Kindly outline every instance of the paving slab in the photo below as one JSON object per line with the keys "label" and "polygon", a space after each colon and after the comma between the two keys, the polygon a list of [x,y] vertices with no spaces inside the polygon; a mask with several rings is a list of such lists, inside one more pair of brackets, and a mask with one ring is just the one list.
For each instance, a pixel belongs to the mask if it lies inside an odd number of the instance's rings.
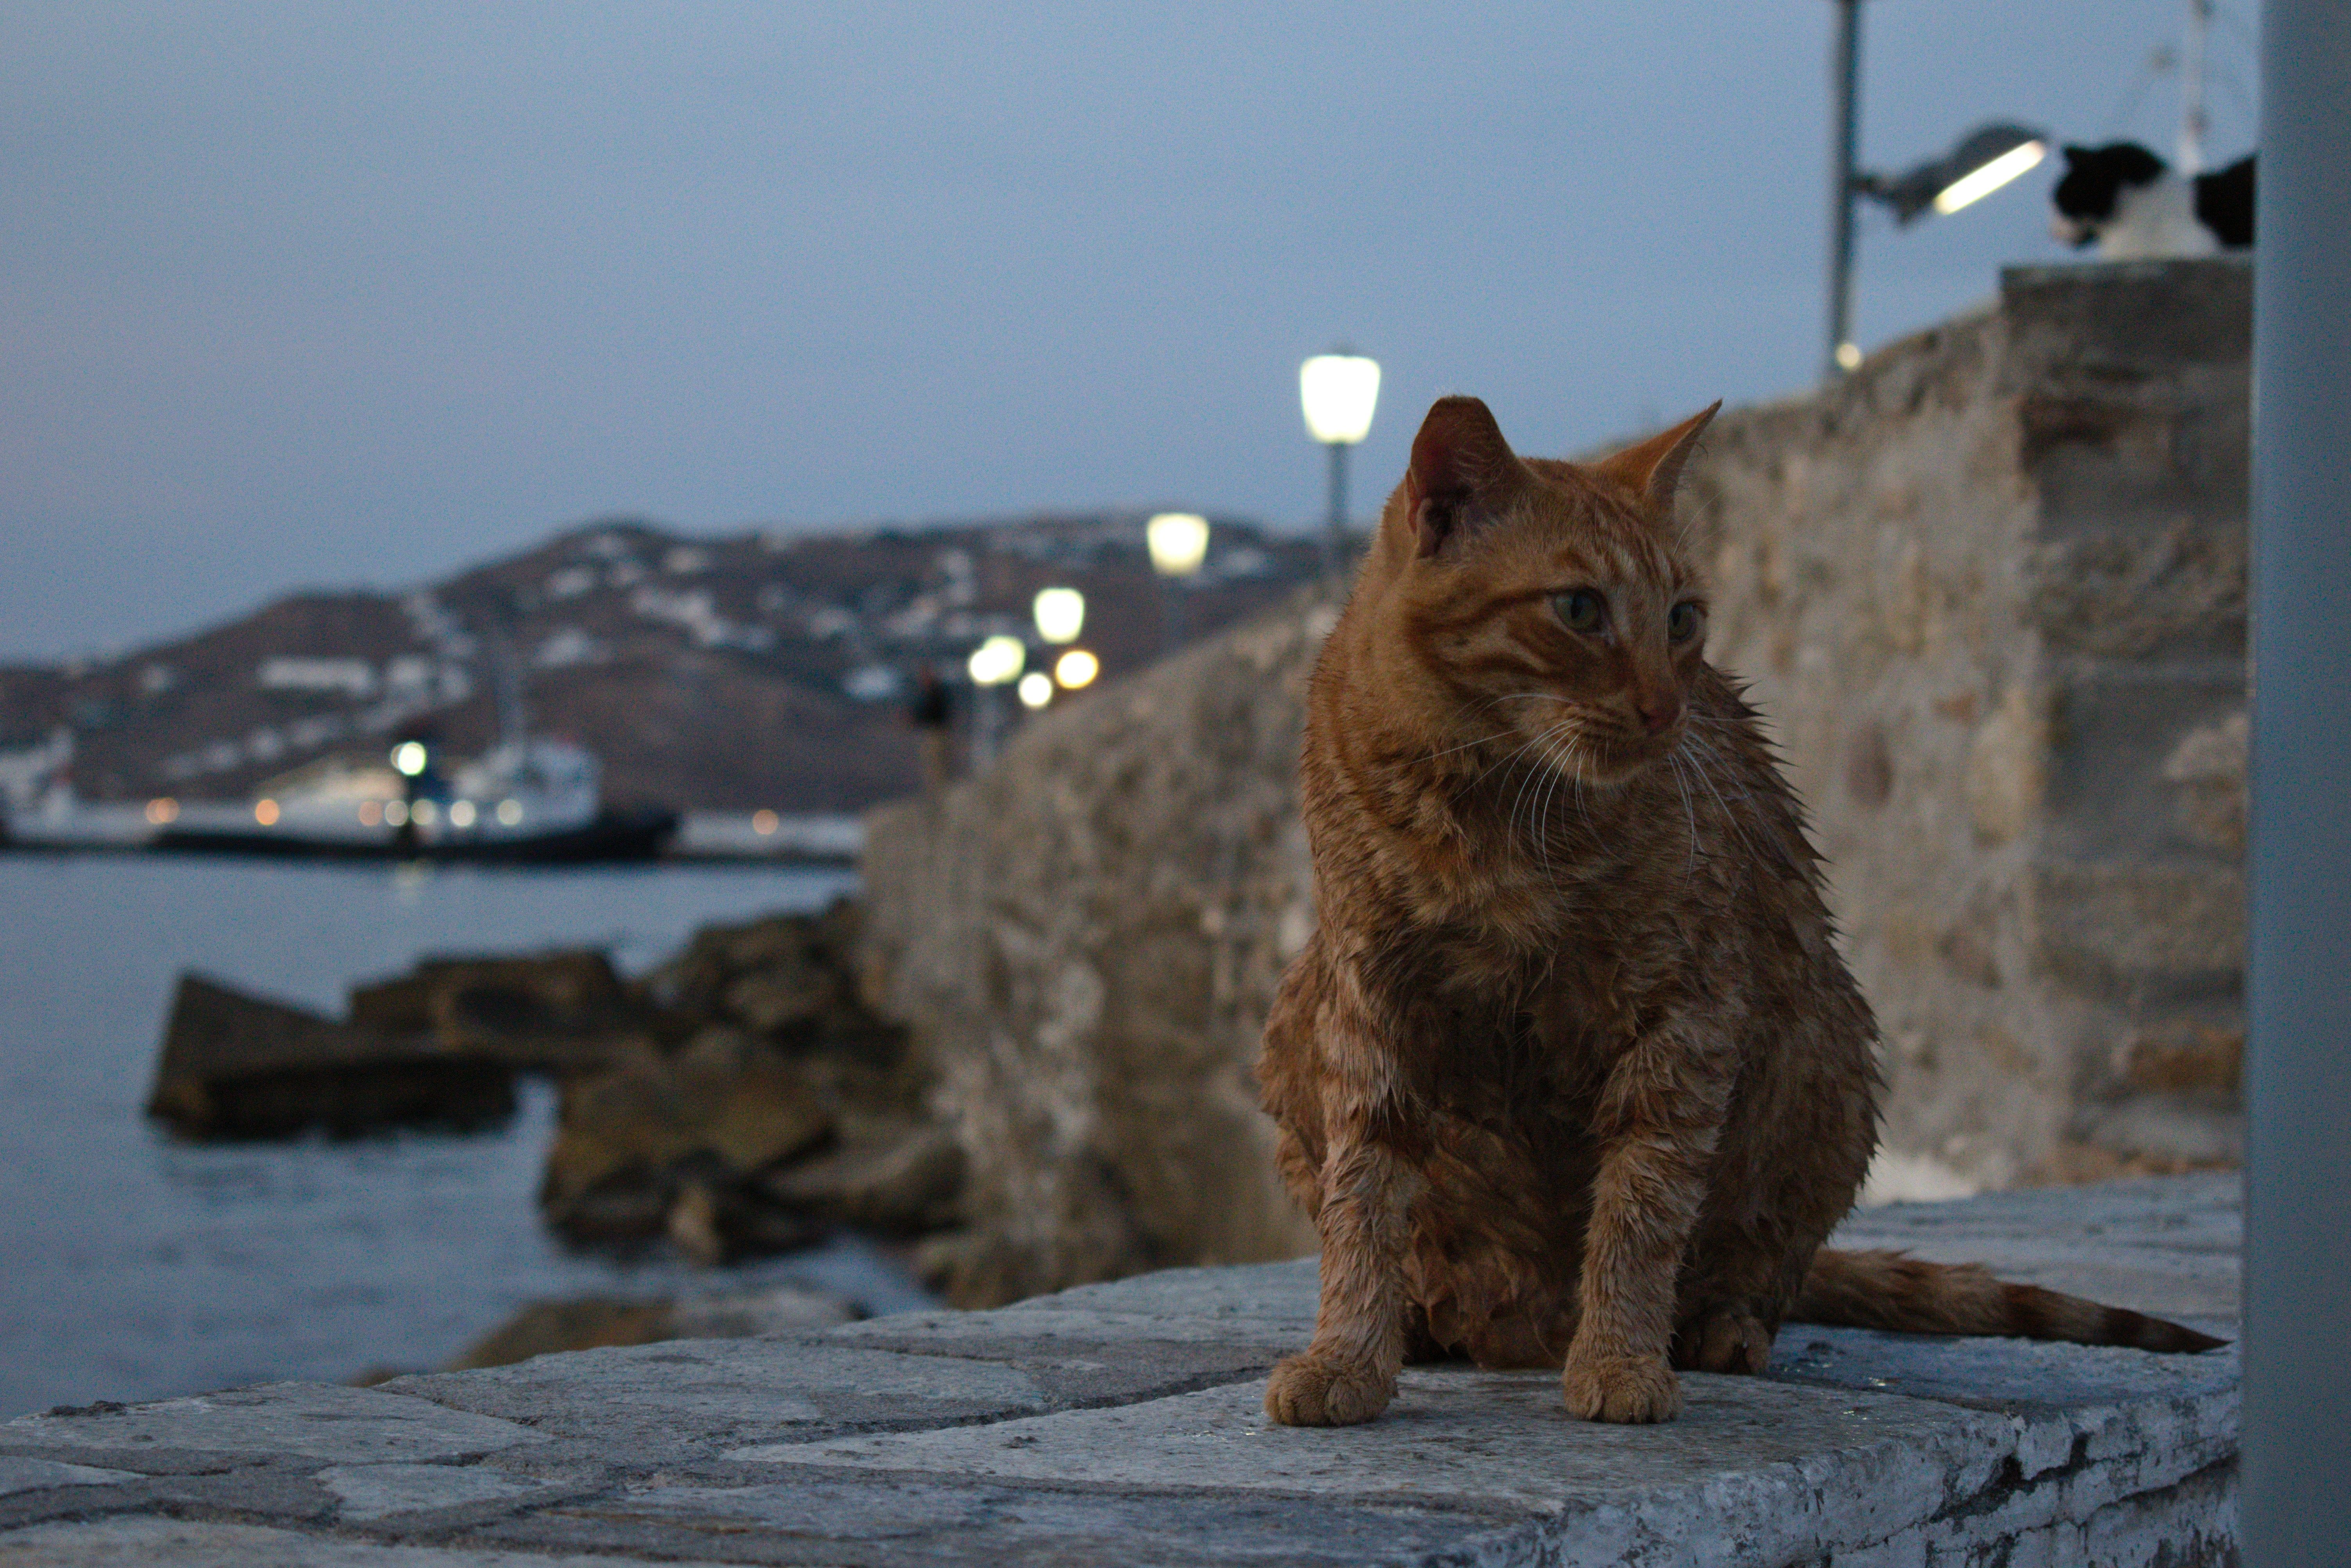
{"label": "paving slab", "polygon": [[[1553,1375],[1412,1367],[1382,1420],[1336,1432],[1270,1427],[1261,1411],[1265,1369],[1311,1334],[1317,1278],[1308,1260],[1246,1268],[1185,1270],[1065,1291],[988,1313],[917,1312],[809,1333],[601,1350],[359,1390],[291,1384],[137,1406],[99,1406],[0,1423],[0,1565],[126,1562],[509,1568],[525,1563],[1740,1563],[1751,1568],[2034,1563],[2162,1565],[2234,1562],[2239,1358],[1788,1325],[1764,1377],[1687,1376],[1684,1418],[1653,1428],[1593,1426],[1565,1416]],[[1964,1261],[2233,1333],[2239,1197],[2228,1178],[2193,1178],[1889,1208],[1855,1217],[1839,1239]]]}
{"label": "paving slab", "polygon": [[20,1417],[0,1425],[0,1452],[39,1446],[87,1450],[182,1449],[201,1452],[291,1455],[349,1462],[413,1460],[491,1451],[544,1440],[528,1427],[397,1394],[329,1385],[288,1383],[139,1406],[107,1405]]}

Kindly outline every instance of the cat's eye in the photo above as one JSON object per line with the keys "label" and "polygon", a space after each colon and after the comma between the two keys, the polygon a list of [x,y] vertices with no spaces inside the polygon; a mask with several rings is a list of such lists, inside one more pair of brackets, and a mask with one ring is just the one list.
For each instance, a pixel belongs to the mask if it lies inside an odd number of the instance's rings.
{"label": "cat's eye", "polygon": [[1687,642],[1699,631],[1704,620],[1703,612],[1694,601],[1683,601],[1671,606],[1667,620],[1667,630],[1670,640],[1677,643]]}
{"label": "cat's eye", "polygon": [[1606,621],[1604,601],[1598,591],[1588,589],[1577,589],[1555,596],[1552,601],[1554,610],[1562,624],[1572,631],[1589,633],[1600,631]]}

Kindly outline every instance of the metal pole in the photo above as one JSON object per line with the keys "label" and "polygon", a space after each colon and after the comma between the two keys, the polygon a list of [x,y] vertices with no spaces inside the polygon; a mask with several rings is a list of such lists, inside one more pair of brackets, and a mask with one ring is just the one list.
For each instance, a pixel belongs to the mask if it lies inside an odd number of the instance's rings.
{"label": "metal pole", "polygon": [[1831,238],[1828,301],[1828,339],[1824,379],[1834,381],[1848,369],[1841,354],[1850,340],[1855,232],[1854,190],[1856,162],[1860,0],[1835,0],[1839,12],[1831,83],[1836,99],[1832,128]]}
{"label": "metal pole", "polygon": [[2351,702],[2351,466],[2342,459],[2343,416],[2351,391],[2351,186],[2341,177],[2351,155],[2351,6],[2343,0],[2270,0],[2264,7],[2254,319],[2253,563],[2249,1118],[2242,1525],[2247,1562],[2261,1568],[2351,1562],[2351,1512],[2343,1492],[2351,1460],[2351,747],[2344,730]]}
{"label": "metal pole", "polygon": [[1337,576],[1346,569],[1351,554],[1346,522],[1345,469],[1347,444],[1342,442],[1328,443],[1329,459],[1329,508],[1326,531],[1325,575]]}
{"label": "metal pole", "polygon": [[2209,125],[2206,107],[2207,54],[2212,0],[2189,0],[2189,16],[2180,66],[2181,99],[2181,123],[2177,147],[2178,173],[2190,178],[2203,171]]}

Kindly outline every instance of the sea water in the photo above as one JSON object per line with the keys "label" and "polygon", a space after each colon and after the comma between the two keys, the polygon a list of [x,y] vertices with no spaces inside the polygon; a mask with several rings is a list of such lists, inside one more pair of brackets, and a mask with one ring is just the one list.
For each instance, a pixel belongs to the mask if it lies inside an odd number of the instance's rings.
{"label": "sea water", "polygon": [[[329,866],[134,856],[57,857],[0,854],[0,1419],[61,1403],[142,1399],[284,1379],[345,1380],[371,1370],[434,1368],[534,1299],[712,1289],[715,1279],[660,1252],[632,1262],[566,1253],[540,1226],[533,1197],[555,1119],[553,1090],[528,1080],[515,1120],[496,1132],[232,1145],[180,1143],[141,1113],[174,985],[183,970],[332,1013],[352,983],[396,974],[423,955],[523,952],[566,945],[603,946],[626,973],[658,963],[702,924],[821,906],[853,885],[846,872],[717,866],[553,870]],[[845,1290],[882,1311],[920,1301],[876,1255],[851,1242],[724,1279],[736,1286],[788,1277]]]}

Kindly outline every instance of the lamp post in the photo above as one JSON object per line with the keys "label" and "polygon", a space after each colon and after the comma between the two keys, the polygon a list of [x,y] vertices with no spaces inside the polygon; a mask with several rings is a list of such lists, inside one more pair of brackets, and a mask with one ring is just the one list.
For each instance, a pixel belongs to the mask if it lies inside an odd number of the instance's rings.
{"label": "lamp post", "polygon": [[1365,438],[1372,422],[1380,382],[1380,369],[1376,361],[1342,349],[1305,360],[1301,370],[1301,395],[1310,435],[1329,449],[1329,508],[1325,549],[1325,574],[1335,574],[1345,566],[1350,551],[1346,528],[1345,450]]}
{"label": "lamp post", "polygon": [[1891,177],[1856,168],[1861,0],[1834,0],[1840,10],[1831,77],[1837,101],[1832,122],[1831,235],[1828,300],[1828,353],[1824,374],[1831,381],[1860,365],[1862,354],[1851,336],[1855,202],[1865,196],[1889,207],[1898,226],[1906,226],[1930,210],[1942,214],[1957,212],[2020,177],[2046,157],[2047,141],[2039,132],[2008,122],[1987,122],[1967,132],[1945,153]]}
{"label": "lamp post", "polygon": [[1205,517],[1191,513],[1162,513],[1150,517],[1145,528],[1147,550],[1158,580],[1162,616],[1162,655],[1169,654],[1181,644],[1185,633],[1181,580],[1195,575],[1204,563],[1211,531]]}
{"label": "lamp post", "polygon": [[975,772],[993,763],[998,750],[1000,720],[996,689],[1019,678],[1026,663],[1026,648],[1019,638],[999,632],[986,638],[969,656],[967,671],[977,692],[973,742]]}

